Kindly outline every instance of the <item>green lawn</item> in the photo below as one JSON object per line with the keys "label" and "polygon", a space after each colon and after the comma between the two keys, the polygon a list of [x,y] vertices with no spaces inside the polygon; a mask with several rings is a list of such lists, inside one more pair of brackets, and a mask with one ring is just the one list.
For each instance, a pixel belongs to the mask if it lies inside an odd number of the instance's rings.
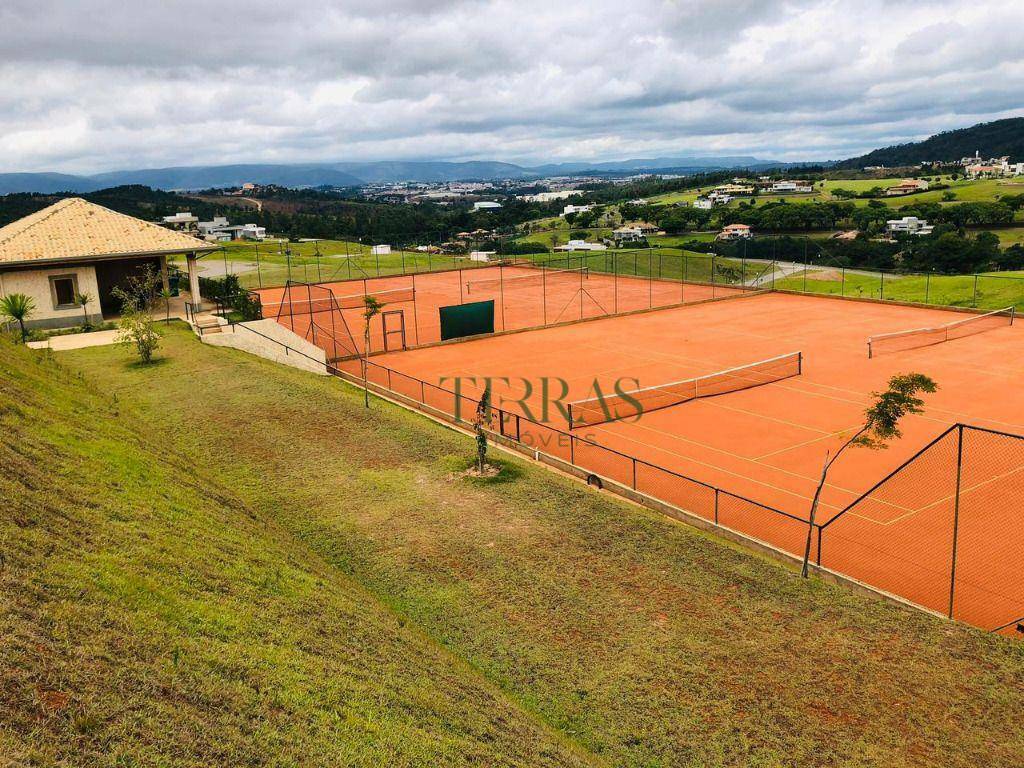
{"label": "green lawn", "polygon": [[974,307],[992,310],[1005,308],[1012,305],[1024,311],[1024,278],[1018,273],[993,273],[981,276],[908,275],[873,273],[863,274],[859,271],[849,270],[811,268],[775,282],[776,288],[817,293],[911,302],[960,307]]}
{"label": "green lawn", "polygon": [[[0,764],[14,766],[193,766],[404,765],[587,766],[601,763],[503,691],[501,685],[452,651],[442,634],[429,635],[395,602],[373,594],[345,560],[346,542],[311,532],[289,527],[288,509],[297,514],[315,479],[314,465],[305,464],[306,479],[287,488],[251,460],[267,445],[293,457],[310,448],[285,433],[269,387],[297,384],[305,397],[318,390],[327,402],[343,404],[348,422],[344,446],[360,431],[368,442],[375,429],[352,395],[339,397],[336,383],[284,375],[245,356],[203,348],[178,324],[165,337],[161,361],[146,369],[132,365],[121,349],[90,350],[78,360],[90,373],[91,384],[47,354],[16,348],[0,337],[0,499]],[[379,442],[357,462],[332,465],[370,493],[388,482],[389,471],[362,461],[386,450]],[[137,389],[160,385],[166,398],[155,408]],[[264,437],[222,431],[241,417]],[[214,442],[197,452],[195,443],[207,429]],[[186,392],[190,378],[207,393]],[[250,418],[261,407],[266,420]],[[108,376],[94,367],[109,364]]]}
{"label": "green lawn", "polygon": [[[242,288],[257,288],[283,285],[289,280],[304,282],[325,282],[410,272],[420,272],[478,266],[464,257],[458,257],[448,254],[429,254],[412,250],[393,249],[392,253],[384,255],[372,255],[370,246],[352,242],[323,240],[316,244],[309,242],[294,242],[281,245],[275,242],[237,242],[224,244],[224,250],[204,257],[204,262],[210,262],[217,275],[226,273],[238,275]],[[184,270],[184,258],[171,260]],[[292,251],[289,256],[281,248]]]}
{"label": "green lawn", "polygon": [[[611,766],[883,766],[1013,764],[1024,749],[1024,655],[1008,641],[814,580],[803,581],[787,568],[512,457],[496,483],[461,478],[474,441],[377,399],[367,412],[360,393],[337,380],[289,370],[235,351],[204,346],[177,325],[165,335],[161,363],[140,369],[118,348],[92,348],[60,358],[109,395],[79,396],[44,418],[4,376],[7,424],[16,419],[33,446],[24,469],[57,506],[5,516],[5,541],[17,541],[18,558],[0,573],[19,587],[18,631],[0,643],[20,645],[15,672],[23,678],[4,724],[7,744],[62,754],[68,764],[94,763],[75,728],[126,764],[225,764],[236,754],[251,763],[378,765],[590,763]],[[90,717],[41,719],[33,690],[46,675]],[[34,377],[50,381],[79,392],[75,377],[43,367]],[[48,521],[75,531],[42,532]]]}

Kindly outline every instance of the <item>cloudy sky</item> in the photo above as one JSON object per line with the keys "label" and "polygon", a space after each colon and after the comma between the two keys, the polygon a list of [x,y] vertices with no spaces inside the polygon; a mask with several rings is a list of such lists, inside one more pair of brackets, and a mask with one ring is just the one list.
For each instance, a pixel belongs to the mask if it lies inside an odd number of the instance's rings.
{"label": "cloudy sky", "polygon": [[677,0],[507,0],[181,1],[3,0],[0,4],[0,170],[85,172],[170,165],[394,159],[494,159],[523,162],[703,154],[748,154],[771,159],[828,159],[995,118],[1024,114],[1024,3],[1019,0]]}

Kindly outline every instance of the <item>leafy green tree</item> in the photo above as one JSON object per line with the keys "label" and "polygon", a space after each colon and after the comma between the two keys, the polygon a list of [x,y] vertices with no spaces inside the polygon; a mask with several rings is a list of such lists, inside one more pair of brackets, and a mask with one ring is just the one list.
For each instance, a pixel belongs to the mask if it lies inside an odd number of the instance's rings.
{"label": "leafy green tree", "polygon": [[120,301],[122,305],[118,339],[119,344],[134,349],[143,364],[149,364],[159,344],[159,335],[156,330],[151,310],[161,279],[159,274],[152,266],[147,265],[144,270],[127,278],[123,283],[112,290],[112,295]]}
{"label": "leafy green tree", "polygon": [[934,393],[939,386],[928,376],[917,372],[892,376],[885,391],[873,393],[874,402],[865,412],[865,422],[831,457],[827,454],[819,482],[812,499],[802,572],[804,579],[808,576],[811,542],[819,500],[830,468],[848,447],[857,446],[877,450],[886,448],[888,441],[900,438],[902,434],[899,428],[899,422],[905,415],[921,413],[924,402],[917,394],[922,393]]}
{"label": "leafy green tree", "polygon": [[35,311],[35,300],[29,296],[19,293],[13,293],[0,298],[0,316],[4,317],[19,324],[22,342],[26,342],[27,334],[25,323]]}

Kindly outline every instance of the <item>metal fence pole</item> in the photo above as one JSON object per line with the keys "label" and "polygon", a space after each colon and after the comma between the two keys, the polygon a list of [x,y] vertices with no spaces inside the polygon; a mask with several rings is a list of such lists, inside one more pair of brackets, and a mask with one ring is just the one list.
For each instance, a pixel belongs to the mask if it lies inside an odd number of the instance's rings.
{"label": "metal fence pole", "polygon": [[958,440],[955,490],[952,544],[950,585],[948,611],[949,619],[953,618],[955,592],[955,585],[957,558],[958,530],[960,505],[963,457],[963,432],[964,428],[961,423],[958,427]]}
{"label": "metal fence pole", "polygon": [[930,273],[926,273],[926,285],[925,300],[925,304],[929,304],[930,288]]}
{"label": "metal fence pole", "polygon": [[978,283],[978,276],[976,273],[974,276],[974,287],[973,292],[972,307],[977,307]]}

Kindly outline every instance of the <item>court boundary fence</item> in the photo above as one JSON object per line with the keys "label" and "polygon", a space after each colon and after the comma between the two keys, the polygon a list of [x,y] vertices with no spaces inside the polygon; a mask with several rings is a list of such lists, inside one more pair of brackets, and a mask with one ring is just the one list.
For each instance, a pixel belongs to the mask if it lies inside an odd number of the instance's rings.
{"label": "court boundary fence", "polygon": [[[1010,633],[1016,622],[1001,618],[1000,623],[980,621],[973,605],[960,607],[958,589],[978,594],[995,594],[1006,585],[977,584],[977,575],[988,567],[974,550],[973,584],[957,573],[965,568],[967,552],[963,551],[965,513],[983,514],[983,510],[962,508],[962,480],[966,469],[965,435],[990,435],[1010,442],[1024,460],[1024,436],[957,423],[946,430],[850,504],[823,522],[811,522],[807,516],[790,513],[616,450],[589,439],[495,406],[487,426],[492,436],[536,459],[573,471],[600,489],[605,487],[635,501],[653,500],[658,510],[679,518],[678,512],[712,530],[723,531],[796,564],[802,563],[808,528],[812,531],[811,561],[816,572],[936,615],[971,623],[989,631]],[[896,567],[889,580],[876,578],[872,570],[882,555],[868,548],[849,547],[849,552],[862,559],[851,567],[833,567],[839,541],[853,541],[842,529],[845,521],[857,521],[860,511],[907,477],[913,486],[919,485],[918,467],[931,468],[930,454],[952,435],[956,439],[958,463],[943,467],[948,483],[955,483],[955,517],[951,522],[954,547],[945,569],[928,574],[928,587],[941,593],[941,602],[921,598],[921,592],[905,589],[900,581],[911,571],[922,570],[908,553],[897,553],[888,565]],[[364,379],[378,393],[392,396],[413,408],[469,429],[474,422],[477,400],[462,393],[424,381],[361,357],[329,365],[329,371],[361,387]],[[933,529],[910,532],[922,552],[932,551],[935,545]],[[1012,616],[1024,612],[1024,589],[1018,603],[1005,603]],[[990,543],[997,532],[988,531],[988,541],[974,540],[974,545]]]}

